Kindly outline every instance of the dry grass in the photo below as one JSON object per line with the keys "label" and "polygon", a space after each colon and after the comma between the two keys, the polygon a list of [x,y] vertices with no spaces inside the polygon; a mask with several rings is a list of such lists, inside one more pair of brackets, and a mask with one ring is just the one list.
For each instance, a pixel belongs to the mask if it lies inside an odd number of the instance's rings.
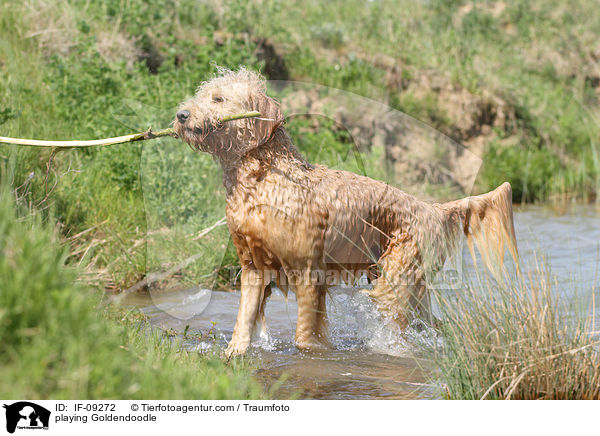
{"label": "dry grass", "polygon": [[25,39],[32,39],[36,42],[38,47],[45,55],[58,54],[64,56],[68,54],[77,43],[77,37],[79,33],[77,22],[78,23],[80,12],[66,2],[59,3],[42,0],[29,0],[23,4],[23,17],[27,25],[27,30],[24,36]]}
{"label": "dry grass", "polygon": [[434,358],[439,363],[441,380],[449,399],[600,399],[600,341],[594,329],[594,298],[588,307],[583,307],[581,298],[568,299],[559,295],[557,282],[552,278],[549,269],[537,265],[531,272],[502,286],[496,286],[484,279],[453,296],[438,294],[434,297],[442,313],[442,331],[444,346],[434,352]]}

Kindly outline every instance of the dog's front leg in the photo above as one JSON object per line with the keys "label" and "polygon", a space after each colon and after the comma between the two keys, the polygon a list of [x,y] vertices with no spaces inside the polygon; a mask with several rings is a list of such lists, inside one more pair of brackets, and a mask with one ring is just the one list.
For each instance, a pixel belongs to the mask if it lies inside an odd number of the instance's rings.
{"label": "dog's front leg", "polygon": [[225,354],[228,358],[245,353],[251,341],[253,331],[257,318],[263,295],[263,290],[265,286],[263,273],[251,267],[243,267],[241,275],[241,296],[237,319],[231,340],[225,352]]}
{"label": "dog's front leg", "polygon": [[326,294],[326,287],[323,283],[315,282],[315,277],[319,277],[319,275],[311,275],[311,271],[306,271],[295,285],[296,294],[298,306],[298,315],[295,341],[298,348],[304,350],[317,350],[331,347],[327,337]]}

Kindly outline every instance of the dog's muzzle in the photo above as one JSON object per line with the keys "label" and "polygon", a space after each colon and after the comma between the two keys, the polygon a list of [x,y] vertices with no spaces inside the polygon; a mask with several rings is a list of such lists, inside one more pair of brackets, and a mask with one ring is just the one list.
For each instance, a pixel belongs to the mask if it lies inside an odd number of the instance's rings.
{"label": "dog's muzzle", "polygon": [[190,112],[186,110],[182,110],[178,112],[177,112],[176,116],[178,121],[182,124],[186,124],[185,123],[188,119],[190,115]]}

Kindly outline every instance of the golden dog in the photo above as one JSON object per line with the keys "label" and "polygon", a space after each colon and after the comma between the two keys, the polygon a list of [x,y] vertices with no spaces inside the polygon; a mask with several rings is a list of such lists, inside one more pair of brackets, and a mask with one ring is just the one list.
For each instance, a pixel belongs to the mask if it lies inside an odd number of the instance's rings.
{"label": "golden dog", "polygon": [[[265,81],[257,74],[242,68],[238,71],[220,70],[219,76],[201,85],[195,96],[181,105],[174,123],[175,132],[184,141],[196,149],[210,153],[222,166],[227,198],[226,212],[228,227],[241,263],[241,300],[232,339],[226,351],[227,356],[244,353],[250,344],[255,325],[264,320],[264,307],[271,292],[270,283],[274,280],[286,293],[289,286],[297,295],[298,313],[295,341],[300,350],[327,346],[326,294],[328,286],[341,280],[339,274],[352,278],[366,274],[375,284],[368,292],[381,312],[404,328],[415,311],[427,315],[428,305],[427,283],[443,265],[447,256],[456,250],[459,235],[466,234],[470,249],[474,238],[487,265],[492,268],[501,263],[506,245],[515,259],[517,255],[512,214],[512,191],[508,182],[486,194],[442,204],[429,204],[382,182],[347,172],[334,170],[307,162],[294,145],[283,127],[284,119],[277,102],[266,94]],[[261,117],[219,123],[219,119],[226,115],[259,110]]]}

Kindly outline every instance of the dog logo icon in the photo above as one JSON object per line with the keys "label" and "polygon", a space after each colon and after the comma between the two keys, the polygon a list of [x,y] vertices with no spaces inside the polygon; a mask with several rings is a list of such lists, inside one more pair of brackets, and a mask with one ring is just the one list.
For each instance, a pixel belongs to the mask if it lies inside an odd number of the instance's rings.
{"label": "dog logo icon", "polygon": [[16,429],[48,429],[50,416],[51,412],[43,407],[31,402],[22,401],[7,405],[2,405],[6,410],[6,428],[9,433],[14,433]]}

